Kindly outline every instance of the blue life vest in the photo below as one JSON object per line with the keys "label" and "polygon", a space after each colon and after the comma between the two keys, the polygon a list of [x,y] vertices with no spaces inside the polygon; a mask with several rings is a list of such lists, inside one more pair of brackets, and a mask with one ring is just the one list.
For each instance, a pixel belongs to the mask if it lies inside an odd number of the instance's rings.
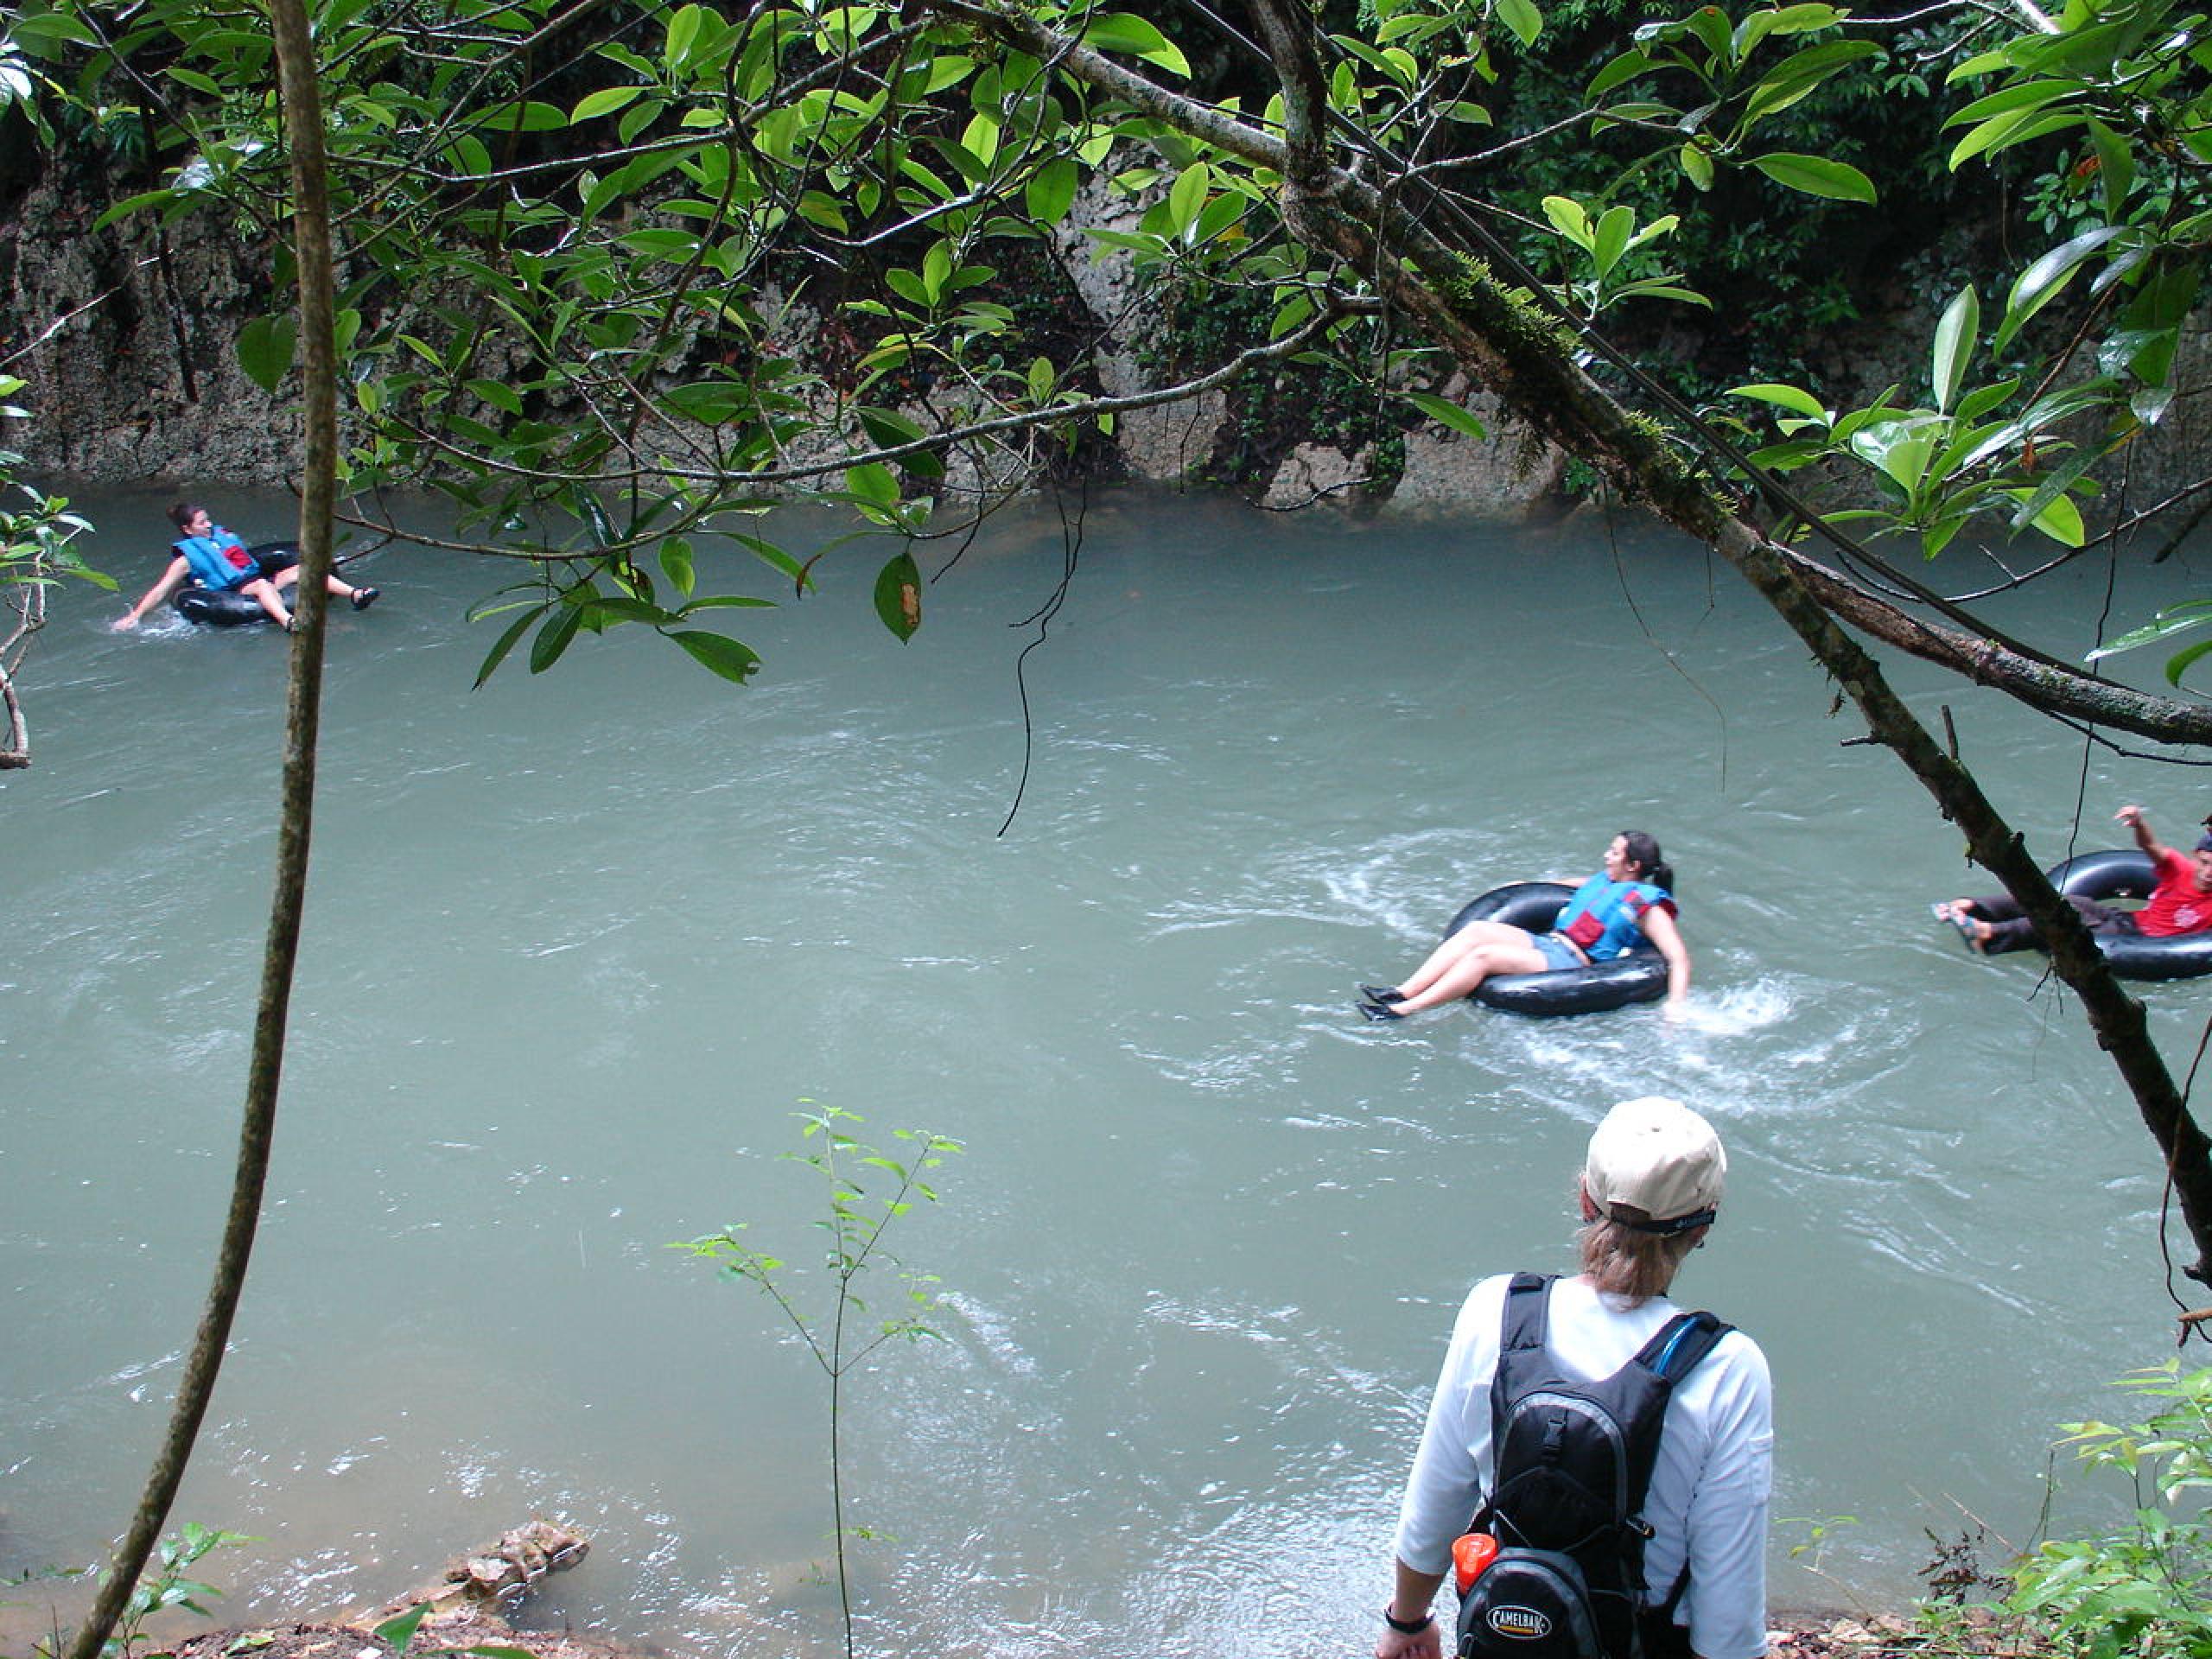
{"label": "blue life vest", "polygon": [[221,592],[238,587],[260,576],[259,564],[238,539],[220,526],[212,526],[208,537],[188,537],[174,543],[175,552],[188,561],[193,575],[201,587]]}
{"label": "blue life vest", "polygon": [[1592,963],[1611,960],[1644,943],[1640,918],[1656,905],[1674,912],[1675,902],[1665,890],[1650,882],[1611,882],[1602,874],[1593,876],[1580,887],[1560,912],[1554,929],[1581,948]]}

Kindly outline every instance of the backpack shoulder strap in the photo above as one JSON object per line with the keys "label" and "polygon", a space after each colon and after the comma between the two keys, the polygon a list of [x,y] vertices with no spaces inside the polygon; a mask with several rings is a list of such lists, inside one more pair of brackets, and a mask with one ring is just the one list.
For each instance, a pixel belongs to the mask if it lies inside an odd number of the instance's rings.
{"label": "backpack shoulder strap", "polygon": [[1656,1332],[1630,1362],[1671,1384],[1689,1374],[1734,1327],[1722,1321],[1708,1311],[1679,1313]]}
{"label": "backpack shoulder strap", "polygon": [[1500,1347],[1501,1363],[1508,1354],[1522,1351],[1543,1349],[1548,1336],[1549,1290],[1556,1276],[1522,1273],[1512,1276],[1503,1303]]}
{"label": "backpack shoulder strap", "polygon": [[[1497,1446],[1504,1445],[1506,1426],[1517,1397],[1551,1372],[1551,1361],[1544,1352],[1544,1338],[1551,1328],[1551,1286],[1558,1274],[1516,1274],[1506,1281],[1506,1293],[1497,1320],[1497,1363],[1491,1374],[1491,1484],[1496,1491]],[[1484,1493],[1468,1531],[1491,1531],[1491,1493]]]}
{"label": "backpack shoulder strap", "polygon": [[1493,1455],[1503,1443],[1516,1402],[1523,1393],[1550,1375],[1553,1369],[1544,1347],[1548,1332],[1549,1290],[1556,1276],[1522,1273],[1513,1274],[1503,1300],[1499,1349],[1490,1386]]}

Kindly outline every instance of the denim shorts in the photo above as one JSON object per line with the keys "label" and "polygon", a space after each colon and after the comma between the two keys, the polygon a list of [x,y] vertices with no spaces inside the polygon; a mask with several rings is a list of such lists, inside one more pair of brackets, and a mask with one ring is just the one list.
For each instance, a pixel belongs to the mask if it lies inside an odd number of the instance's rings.
{"label": "denim shorts", "polygon": [[1586,965],[1585,960],[1568,942],[1555,932],[1534,937],[1535,946],[1546,959],[1548,971],[1579,969]]}

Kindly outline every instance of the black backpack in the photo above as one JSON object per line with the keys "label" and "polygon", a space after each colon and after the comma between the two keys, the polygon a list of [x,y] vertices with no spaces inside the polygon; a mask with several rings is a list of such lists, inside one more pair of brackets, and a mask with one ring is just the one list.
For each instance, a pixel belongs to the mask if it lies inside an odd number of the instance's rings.
{"label": "black backpack", "polygon": [[1493,1472],[1491,1489],[1469,1528],[1495,1537],[1498,1554],[1460,1599],[1457,1650],[1462,1659],[1649,1659],[1688,1647],[1673,1629],[1671,1615],[1688,1581],[1687,1565],[1662,1604],[1644,1605],[1643,1549],[1652,1534],[1642,1514],[1673,1389],[1732,1328],[1707,1312],[1677,1314],[1612,1376],[1585,1384],[1563,1379],[1545,1349],[1551,1277],[1523,1274],[1512,1278],[1504,1301],[1499,1356],[1491,1387]]}

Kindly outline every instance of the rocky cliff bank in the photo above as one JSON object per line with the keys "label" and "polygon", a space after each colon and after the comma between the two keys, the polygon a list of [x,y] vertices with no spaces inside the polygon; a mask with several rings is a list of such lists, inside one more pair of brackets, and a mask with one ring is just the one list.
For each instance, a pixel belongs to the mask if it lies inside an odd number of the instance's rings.
{"label": "rocky cliff bank", "polygon": [[[241,243],[210,214],[160,225],[150,214],[96,230],[101,207],[125,192],[92,165],[39,164],[20,156],[0,165],[0,349],[29,385],[20,398],[33,417],[8,434],[27,477],[283,486],[295,481],[301,427],[291,397],[265,393],[238,366],[239,330],[271,308],[272,251]],[[1124,415],[1111,436],[1086,445],[1076,464],[1088,476],[1160,485],[1219,484],[1266,505],[1514,521],[1552,516],[1575,505],[1567,458],[1509,416],[1488,393],[1457,377],[1437,390],[1478,416],[1490,436],[1478,442],[1405,411],[1347,421],[1332,412],[1326,386],[1286,378]],[[1095,391],[1119,397],[1173,383],[1177,316],[1142,289],[1125,255],[1099,257],[1090,231],[1122,227],[1134,214],[1099,192],[1079,207],[1048,261],[1059,331],[1088,340]],[[1904,315],[1820,344],[1807,354],[1867,396],[1892,380],[1910,390],[1923,379],[1929,318]],[[2130,503],[2141,506],[2212,470],[2212,412],[2183,396],[2156,444],[2139,446],[2125,482]],[[826,350],[823,319],[804,304],[784,305],[771,293],[755,302],[775,319],[776,346],[802,354]],[[2202,361],[2201,340],[2183,357]]]}

